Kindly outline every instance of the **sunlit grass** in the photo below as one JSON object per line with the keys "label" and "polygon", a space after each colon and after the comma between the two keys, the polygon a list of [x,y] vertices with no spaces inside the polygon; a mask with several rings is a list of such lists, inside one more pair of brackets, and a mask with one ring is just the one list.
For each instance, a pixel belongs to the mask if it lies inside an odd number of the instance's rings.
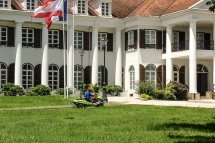
{"label": "sunlit grass", "polygon": [[18,142],[27,143],[33,142],[40,143],[168,143],[197,142],[206,143],[214,142],[215,138],[215,110],[213,109],[192,108],[172,107],[139,106],[137,105],[125,105],[123,106],[108,106],[101,108],[73,109],[74,108],[60,109],[32,110],[8,111],[0,111],[0,142],[7,143],[20,143]]}
{"label": "sunlit grass", "polygon": [[54,96],[13,96],[0,96],[0,108],[10,108],[27,107],[44,106],[62,105],[69,105],[71,103],[71,99],[69,99],[65,100],[63,96],[56,95]]}

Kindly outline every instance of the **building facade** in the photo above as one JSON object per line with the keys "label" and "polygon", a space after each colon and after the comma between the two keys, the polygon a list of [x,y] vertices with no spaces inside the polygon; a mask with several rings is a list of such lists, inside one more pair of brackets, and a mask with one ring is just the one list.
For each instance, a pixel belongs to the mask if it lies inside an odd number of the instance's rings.
{"label": "building facade", "polygon": [[[41,2],[36,0],[0,0],[0,85],[9,82],[22,86],[26,89],[41,84],[56,89],[64,86],[64,46],[68,49],[67,79],[68,87],[72,87],[79,88],[81,83],[90,83],[102,85],[103,83],[123,86],[125,91],[129,95],[135,94],[135,84],[139,81],[149,81],[163,87],[170,81],[175,81],[189,85],[189,93],[194,94],[199,93],[203,96],[206,91],[214,91],[215,87],[215,53],[214,49],[215,31],[215,15],[209,11],[204,0],[138,0],[134,1],[124,0],[79,0],[69,1],[69,18],[66,24],[67,30],[63,33],[63,27],[61,22],[54,23],[48,31],[42,19],[36,19],[31,17],[35,8]],[[67,38],[68,44],[64,44],[63,35]],[[72,10],[74,10],[75,17],[73,26]],[[107,39],[107,43],[103,43],[103,39]]]}

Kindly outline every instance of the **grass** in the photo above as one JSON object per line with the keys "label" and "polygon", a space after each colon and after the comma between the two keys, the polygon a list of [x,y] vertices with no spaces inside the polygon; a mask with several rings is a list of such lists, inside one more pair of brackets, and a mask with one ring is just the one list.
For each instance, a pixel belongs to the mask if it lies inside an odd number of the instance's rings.
{"label": "grass", "polygon": [[125,105],[121,106],[117,105],[118,106],[107,106],[103,108],[72,109],[54,109],[38,110],[0,111],[0,142],[9,143],[20,143],[18,142],[27,143],[31,142],[38,143],[182,143],[186,142],[193,143],[211,143],[215,141],[215,110],[213,109],[192,108],[172,107],[139,106],[137,105]]}
{"label": "grass", "polygon": [[13,96],[0,96],[0,108],[10,108],[27,107],[44,106],[62,105],[68,105],[72,102],[71,101],[70,99],[65,100],[63,97],[64,96],[55,95],[57,96]]}

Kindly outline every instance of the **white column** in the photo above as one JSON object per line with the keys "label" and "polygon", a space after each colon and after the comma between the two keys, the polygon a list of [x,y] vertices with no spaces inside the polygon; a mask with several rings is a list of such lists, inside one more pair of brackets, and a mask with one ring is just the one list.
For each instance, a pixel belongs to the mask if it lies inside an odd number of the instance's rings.
{"label": "white column", "polygon": [[8,8],[11,9],[11,0],[8,0]]}
{"label": "white column", "polygon": [[23,86],[22,85],[22,22],[16,22],[15,39],[16,56],[15,59],[15,85]]}
{"label": "white column", "polygon": [[93,53],[92,57],[93,55],[92,62],[92,81],[91,79],[92,84],[97,84],[98,82],[98,27],[94,26],[92,29],[92,49]]}
{"label": "white column", "polygon": [[116,38],[116,60],[115,75],[115,85],[123,86],[122,85],[122,55],[121,40],[121,29],[117,28],[116,31],[116,36],[115,34]]}
{"label": "white column", "polygon": [[197,93],[197,69],[196,65],[197,61],[196,56],[196,21],[190,21],[189,34],[189,93]]}
{"label": "white column", "polygon": [[[214,44],[214,50],[213,63],[213,84],[214,88],[213,89],[215,93],[215,43]],[[215,42],[215,22],[213,24],[213,42]]]}
{"label": "white column", "polygon": [[42,43],[43,53],[42,60],[41,75],[41,84],[47,86],[48,86],[48,30],[46,24],[43,24],[42,27]]}
{"label": "white column", "polygon": [[73,86],[73,82],[74,84],[73,79],[73,68],[74,70],[73,63],[73,51],[74,53],[73,42],[74,36],[73,31],[73,27],[74,26],[70,25],[68,27],[68,40],[69,38],[68,43],[69,41],[68,45],[69,43],[68,49],[69,47],[68,51],[69,49],[68,54],[68,64],[67,62],[68,68],[67,66],[68,70],[67,70],[68,72],[68,78],[67,82],[68,88],[72,88]]}
{"label": "white column", "polygon": [[166,37],[166,84],[168,84],[171,80],[172,82],[173,72],[173,65],[171,56],[172,42],[172,26],[168,26],[167,28]]}

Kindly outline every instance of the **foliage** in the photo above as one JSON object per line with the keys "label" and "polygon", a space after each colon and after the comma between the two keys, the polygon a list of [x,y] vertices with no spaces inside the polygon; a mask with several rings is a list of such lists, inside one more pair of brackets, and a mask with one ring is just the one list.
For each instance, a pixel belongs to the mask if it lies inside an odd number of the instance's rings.
{"label": "foliage", "polygon": [[104,88],[106,89],[106,93],[111,95],[114,96],[118,96],[123,90],[124,89],[120,86],[116,85],[108,85]]}
{"label": "foliage", "polygon": [[140,95],[144,93],[150,95],[148,96],[153,96],[154,92],[156,88],[154,84],[149,82],[139,82],[137,85],[136,92]]}
{"label": "foliage", "polygon": [[151,100],[153,98],[147,94],[144,93],[140,95],[140,98],[144,100]]}
{"label": "foliage", "polygon": [[[58,88],[55,92],[55,94],[62,95],[64,95],[64,88]],[[70,89],[68,89],[68,93],[69,95],[72,94],[72,90]]]}
{"label": "foliage", "polygon": [[206,2],[206,6],[207,4],[209,6],[209,10],[212,12],[214,12],[215,8],[215,0],[210,0]]}
{"label": "foliage", "polygon": [[154,92],[153,97],[154,99],[161,100],[176,100],[176,96],[169,90],[164,89],[162,90],[157,90],[157,88]]}
{"label": "foliage", "polygon": [[161,90],[156,88],[154,84],[147,82],[140,82],[137,87],[136,90],[139,95],[144,94],[146,94],[150,96],[155,99],[162,100],[187,100],[188,98],[188,87],[185,85],[180,83],[174,82],[169,82],[165,89]]}
{"label": "foliage", "polygon": [[93,91],[94,93],[98,93],[100,89],[100,87],[96,84],[94,85],[92,85]]}
{"label": "foliage", "polygon": [[25,93],[23,88],[17,85],[15,85],[12,83],[8,83],[3,85],[2,86],[2,92],[3,92],[5,96],[13,96],[20,95],[24,95]]}
{"label": "foliage", "polygon": [[48,87],[44,85],[39,85],[35,87],[33,87],[30,89],[29,89],[27,93],[29,93],[29,95],[33,96],[31,95],[42,96],[51,95],[51,88]]}
{"label": "foliage", "polygon": [[170,92],[174,95],[175,95],[177,100],[188,100],[188,87],[186,85],[176,82],[169,82],[167,85],[165,90],[169,91]]}

